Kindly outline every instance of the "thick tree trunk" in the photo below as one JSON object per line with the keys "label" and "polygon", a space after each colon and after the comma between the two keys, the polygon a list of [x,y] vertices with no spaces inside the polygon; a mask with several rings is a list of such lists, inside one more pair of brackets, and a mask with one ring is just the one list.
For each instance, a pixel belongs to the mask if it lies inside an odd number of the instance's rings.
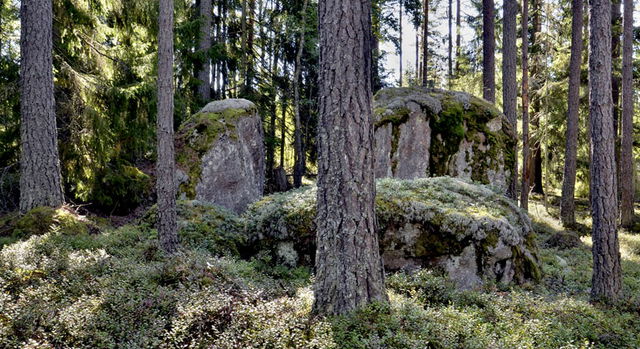
{"label": "thick tree trunk", "polygon": [[211,46],[211,34],[212,12],[212,0],[201,0],[199,7],[201,24],[200,27],[200,35],[198,48],[201,58],[197,75],[200,82],[198,89],[198,94],[202,101],[206,103],[210,101],[211,97],[211,67],[209,55],[209,50]]}
{"label": "thick tree trunk", "polygon": [[429,0],[423,0],[423,22],[422,45],[422,71],[421,75],[422,81],[422,86],[428,86],[428,36],[429,14]]}
{"label": "thick tree trunk", "polygon": [[21,165],[20,188],[20,211],[24,212],[39,206],[47,206],[56,207],[62,205],[64,200],[61,179],[61,172],[58,151],[55,106],[54,102],[52,24],[52,2],[48,0],[22,0],[20,14],[22,23],[20,44],[21,50],[20,75],[21,79],[20,89],[21,93]]}
{"label": "thick tree trunk", "polygon": [[620,113],[620,89],[621,83],[620,40],[622,33],[622,25],[621,0],[612,0],[611,15],[612,34],[611,41],[612,69],[611,73],[612,85],[612,96],[613,104],[612,108],[613,114],[614,131],[616,148],[615,156],[616,162],[616,176],[619,169],[620,169],[619,149]]}
{"label": "thick tree trunk", "polygon": [[592,217],[593,223],[592,237],[593,241],[593,272],[591,296],[592,301],[613,300],[619,298],[621,287],[621,268],[618,235],[617,230],[617,196],[614,131],[613,126],[611,80],[611,0],[590,0],[590,9],[591,13],[590,22],[590,41],[591,45],[589,63],[590,85],[590,117],[593,154],[591,166]]}
{"label": "thick tree trunk", "polygon": [[303,5],[301,22],[304,24],[301,27],[300,38],[295,62],[294,85],[294,116],[295,120],[294,141],[294,160],[295,158],[293,180],[294,178],[294,187],[299,188],[302,184],[302,178],[305,173],[305,165],[304,152],[302,138],[302,126],[300,114],[300,83],[302,66],[301,61],[305,43],[306,13],[309,0],[305,0]]}
{"label": "thick tree trunk", "polygon": [[561,210],[561,218],[562,222],[565,227],[570,227],[575,225],[575,203],[574,199],[575,193],[576,169],[577,165],[577,155],[580,97],[580,82],[583,42],[582,34],[583,26],[583,4],[584,0],[572,0],[572,37],[569,78],[568,107],[568,112],[566,138],[565,157],[564,177],[562,189]]}
{"label": "thick tree trunk", "polygon": [[522,88],[522,111],[523,155],[523,157],[521,191],[520,204],[523,209],[528,210],[528,199],[530,187],[529,182],[530,153],[529,136],[529,89],[528,82],[529,78],[528,61],[529,40],[528,35],[528,24],[529,20],[528,11],[528,0],[522,0],[522,6],[523,10],[522,17]]}
{"label": "thick tree trunk", "polygon": [[[516,76],[517,54],[516,38],[517,34],[516,21],[518,10],[517,0],[505,0],[503,9],[504,13],[503,56],[503,106],[504,112],[508,120],[513,127],[515,140],[513,150],[513,154],[518,154],[517,149],[517,80]],[[507,196],[517,201],[518,163],[517,156],[514,156],[515,160],[512,169],[511,167],[512,175],[511,182],[507,192]]]}
{"label": "thick tree trunk", "polygon": [[[531,76],[533,81],[534,91],[539,92],[543,85],[542,73],[544,70],[543,55],[541,51],[542,46],[538,37],[542,30],[542,7],[541,0],[533,0],[533,14],[532,19],[533,31],[531,35],[532,58]],[[532,147],[531,160],[531,166],[532,192],[544,195],[542,161],[542,148],[539,136],[536,140]],[[531,125],[540,136],[541,130],[540,123],[542,115],[541,109],[542,105],[541,97],[541,93],[534,93],[531,99],[532,112]]]}
{"label": "thick tree trunk", "polygon": [[626,227],[630,226],[634,220],[634,173],[633,150],[633,119],[634,111],[633,88],[633,0],[624,0],[623,54],[622,83],[622,146],[620,158],[621,162],[619,181],[621,181],[621,224]]}
{"label": "thick tree trunk", "polygon": [[321,0],[319,4],[320,38],[320,102],[319,139],[316,280],[314,312],[321,314],[343,314],[371,302],[387,300],[382,262],[379,251],[374,208],[375,182],[373,167],[372,90],[369,82],[372,60],[370,55],[371,31],[371,4],[369,0],[344,2],[340,0]]}
{"label": "thick tree trunk", "polygon": [[158,217],[157,226],[160,243],[164,251],[171,253],[176,251],[178,244],[176,214],[176,187],[174,178],[175,170],[173,131],[173,56],[174,52],[173,43],[173,0],[160,0],[159,11],[158,54],[158,84],[157,141],[157,163],[156,167],[157,183]]}
{"label": "thick tree trunk", "polygon": [[483,98],[491,102],[495,103],[495,22],[494,24],[495,16],[495,8],[493,0],[483,0]]}

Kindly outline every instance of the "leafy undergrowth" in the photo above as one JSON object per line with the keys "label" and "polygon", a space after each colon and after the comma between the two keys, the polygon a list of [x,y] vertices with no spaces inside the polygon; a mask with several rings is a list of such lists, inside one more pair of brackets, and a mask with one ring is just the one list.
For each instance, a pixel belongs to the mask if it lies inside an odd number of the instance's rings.
{"label": "leafy undergrowth", "polygon": [[557,221],[540,205],[533,202],[531,212],[538,231],[544,278],[540,284],[513,287],[489,284],[483,290],[459,292],[441,276],[425,270],[409,274],[397,273],[387,277],[390,304],[375,304],[347,316],[332,318],[315,318],[309,315],[313,300],[310,270],[275,267],[264,256],[247,261],[236,257],[235,243],[223,238],[239,224],[213,208],[184,205],[179,209],[184,218],[180,224],[183,247],[179,254],[170,258],[162,254],[155,243],[156,235],[148,221],[115,229],[101,226],[98,233],[68,229],[66,224],[57,224],[54,229],[44,228],[44,233],[29,235],[22,230],[0,250],[0,347],[63,348],[156,348],[546,348],[640,348],[640,236],[621,233],[625,296],[619,304],[605,306],[589,304],[588,297],[591,276],[589,238],[583,236],[578,247],[561,250],[544,246],[544,242],[559,229]]}

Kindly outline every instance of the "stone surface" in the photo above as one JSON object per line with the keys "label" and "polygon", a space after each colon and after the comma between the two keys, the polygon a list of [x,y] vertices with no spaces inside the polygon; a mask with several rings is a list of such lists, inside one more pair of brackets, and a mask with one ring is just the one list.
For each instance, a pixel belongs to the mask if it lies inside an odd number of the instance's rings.
{"label": "stone surface", "polygon": [[[442,270],[461,288],[467,289],[479,286],[486,279],[507,283],[513,282],[520,283],[541,278],[532,226],[528,216],[511,201],[491,187],[449,177],[437,177],[412,180],[382,179],[377,182],[376,214],[378,219],[380,251],[387,270],[413,269],[424,267]],[[266,197],[252,205],[244,214],[249,242],[258,251],[267,251],[280,263],[292,266],[299,264],[311,265],[314,261],[315,245],[315,209],[316,187],[308,187]]]}
{"label": "stone surface", "polygon": [[448,175],[492,185],[504,191],[508,188],[511,176],[509,168],[515,159],[511,150],[514,140],[513,130],[503,114],[490,103],[467,93],[415,87],[410,88],[391,88],[382,90],[376,95],[374,103],[375,119],[375,171],[377,178],[391,177],[403,179],[409,179]]}
{"label": "stone surface", "polygon": [[265,170],[262,122],[253,103],[244,99],[231,99],[209,103],[199,112],[188,119],[181,126],[176,137],[176,150],[179,172],[176,177],[181,179],[179,192],[182,198],[193,199],[218,205],[238,213],[242,212],[248,205],[260,199],[263,195]]}

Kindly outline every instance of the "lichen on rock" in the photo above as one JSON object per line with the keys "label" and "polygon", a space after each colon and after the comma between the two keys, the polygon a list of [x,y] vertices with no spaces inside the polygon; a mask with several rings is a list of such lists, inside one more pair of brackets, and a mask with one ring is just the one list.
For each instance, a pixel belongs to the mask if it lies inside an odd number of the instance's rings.
{"label": "lichen on rock", "polygon": [[507,188],[511,177],[509,171],[516,158],[511,149],[515,140],[512,127],[500,111],[490,103],[482,99],[463,92],[449,91],[419,87],[385,89],[376,94],[374,106],[376,141],[375,150],[377,178],[390,177],[408,179],[448,175],[472,180],[492,185],[503,190]]}
{"label": "lichen on rock", "polygon": [[[451,177],[439,177],[411,180],[383,179],[377,181],[376,211],[381,255],[388,270],[410,269],[422,267],[437,268],[444,271],[461,288],[475,287],[487,279],[505,283],[514,282],[520,283],[541,278],[533,236],[533,229],[528,216],[511,201],[490,187]],[[254,245],[256,249],[269,251],[282,263],[292,264],[291,248],[283,249],[292,246],[297,255],[297,264],[313,264],[315,251],[315,217],[316,187],[307,187],[290,192],[268,196],[251,206],[244,215],[250,245]],[[279,251],[287,251],[286,255],[279,256]]]}
{"label": "lichen on rock", "polygon": [[264,179],[264,152],[262,122],[253,103],[244,99],[230,99],[208,103],[201,111],[187,119],[180,127],[176,136],[176,156],[178,167],[179,190],[183,199],[195,199],[220,205],[236,212],[241,212],[249,204],[262,196]]}

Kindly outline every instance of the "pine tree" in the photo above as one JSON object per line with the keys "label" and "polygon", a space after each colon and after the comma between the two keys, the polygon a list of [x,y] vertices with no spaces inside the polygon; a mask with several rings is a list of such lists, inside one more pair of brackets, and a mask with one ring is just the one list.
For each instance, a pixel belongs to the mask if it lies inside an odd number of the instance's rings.
{"label": "pine tree", "polygon": [[173,40],[173,15],[174,11],[173,0],[160,0],[159,7],[158,54],[158,80],[157,147],[157,162],[156,166],[158,207],[158,220],[157,225],[160,244],[165,252],[172,253],[176,251],[178,244],[176,214],[176,187],[174,177],[175,169],[173,131],[173,57],[174,53]]}
{"label": "pine tree", "polygon": [[20,209],[22,213],[39,206],[47,206],[56,207],[62,205],[64,200],[61,181],[61,173],[58,149],[54,96],[52,26],[53,17],[52,2],[48,0],[22,0],[20,14],[22,22],[20,44],[21,54],[20,71],[21,113]]}
{"label": "pine tree", "polygon": [[575,225],[575,200],[574,202],[577,160],[579,108],[580,106],[579,94],[583,44],[582,32],[583,22],[583,0],[572,0],[572,38],[569,74],[568,111],[567,124],[565,154],[565,164],[562,190],[561,209],[561,219],[564,226],[569,227]]}
{"label": "pine tree", "polygon": [[590,115],[592,150],[591,175],[591,198],[593,227],[592,232],[593,273],[591,295],[592,301],[613,300],[619,298],[621,287],[621,267],[617,225],[617,194],[614,132],[613,127],[611,65],[611,0],[590,0],[590,47],[589,68],[590,90]]}
{"label": "pine tree", "polygon": [[494,16],[495,8],[493,0],[483,0],[483,5],[482,9],[483,13],[483,98],[491,102],[495,102],[495,29]]}
{"label": "pine tree", "polygon": [[320,117],[318,134],[319,138],[316,277],[314,312],[321,314],[343,314],[371,302],[387,300],[384,284],[384,276],[379,249],[374,208],[375,184],[373,165],[372,91],[371,80],[371,2],[366,1],[319,0],[320,56]]}
{"label": "pine tree", "polygon": [[528,4],[528,0],[522,0],[522,48],[522,126],[523,148],[523,161],[522,170],[521,189],[520,206],[527,211],[528,207],[528,199],[530,187],[529,180],[530,157],[529,132],[529,87],[528,82],[529,78],[528,59],[529,44],[528,31],[529,19]]}
{"label": "pine tree", "polygon": [[212,1],[213,0],[200,0],[199,8],[200,12],[200,38],[198,47],[200,56],[199,68],[197,73],[200,83],[198,86],[198,93],[202,101],[206,103],[211,99],[211,82],[210,78],[211,72],[211,66],[208,52],[211,46]]}
{"label": "pine tree", "polygon": [[[505,0],[503,8],[504,14],[503,53],[503,106],[504,112],[514,131],[514,137],[517,137],[517,84],[516,73],[517,55],[516,38],[517,34],[516,23],[516,19],[518,12],[518,7],[517,0]],[[517,156],[511,169],[512,176],[510,185],[508,189],[508,196],[516,201],[517,197],[517,188],[518,173]],[[517,139],[515,139],[513,151],[513,154],[517,154]]]}
{"label": "pine tree", "polygon": [[634,221],[634,175],[633,152],[633,119],[634,111],[633,88],[633,0],[624,0],[623,43],[622,93],[623,97],[622,102],[622,146],[620,158],[621,163],[619,180],[621,181],[621,224],[626,227],[630,226]]}

